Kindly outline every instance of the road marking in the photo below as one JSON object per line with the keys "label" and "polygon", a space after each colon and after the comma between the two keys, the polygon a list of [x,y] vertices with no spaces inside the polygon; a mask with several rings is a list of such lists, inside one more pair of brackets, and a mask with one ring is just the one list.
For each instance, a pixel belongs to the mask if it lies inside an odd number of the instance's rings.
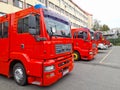
{"label": "road marking", "polygon": [[103,57],[103,59],[98,63],[103,63],[103,62],[109,55],[112,51],[111,49],[105,57]]}

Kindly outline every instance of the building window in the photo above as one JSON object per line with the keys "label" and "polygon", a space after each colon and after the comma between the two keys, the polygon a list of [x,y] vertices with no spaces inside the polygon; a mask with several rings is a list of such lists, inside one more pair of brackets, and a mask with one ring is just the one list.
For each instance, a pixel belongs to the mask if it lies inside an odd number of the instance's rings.
{"label": "building window", "polygon": [[13,5],[19,7],[19,8],[23,8],[23,1],[17,0],[13,0]]}
{"label": "building window", "polygon": [[66,10],[65,12],[65,15],[68,16],[69,16],[69,14]]}
{"label": "building window", "polygon": [[8,36],[8,22],[2,22],[4,23],[0,23],[0,38],[7,38]]}
{"label": "building window", "polygon": [[41,3],[45,3],[45,0],[37,0],[40,1]]}
{"label": "building window", "polygon": [[72,26],[75,27],[79,27],[81,26],[75,23],[73,23]]}
{"label": "building window", "polygon": [[61,12],[61,8],[55,5],[55,9],[60,12]]}
{"label": "building window", "polygon": [[8,3],[8,0],[0,0],[2,2]]}
{"label": "building window", "polygon": [[33,5],[27,4],[27,8],[31,7]]}
{"label": "building window", "polygon": [[49,2],[49,7],[53,8],[53,10],[55,5],[53,3]]}
{"label": "building window", "polygon": [[61,9],[61,13],[64,14],[65,13],[64,9]]}

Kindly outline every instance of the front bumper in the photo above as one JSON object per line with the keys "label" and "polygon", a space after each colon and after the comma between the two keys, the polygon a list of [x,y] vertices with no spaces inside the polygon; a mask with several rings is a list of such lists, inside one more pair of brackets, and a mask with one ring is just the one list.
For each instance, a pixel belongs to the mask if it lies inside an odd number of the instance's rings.
{"label": "front bumper", "polygon": [[88,51],[83,51],[85,52],[81,53],[81,59],[86,60],[92,60],[94,57],[93,51],[91,50],[86,50]]}
{"label": "front bumper", "polygon": [[[74,66],[74,60],[73,55],[69,54],[70,55],[66,55],[61,58],[61,57],[54,60],[46,60],[46,62],[42,61],[44,62],[40,62],[33,60],[33,62],[30,62],[30,66],[29,64],[30,68],[28,72],[27,70],[28,74],[27,72],[28,79],[28,83],[30,84],[34,84],[40,86],[49,86],[57,81],[65,75],[72,71],[72,70]],[[49,71],[44,71],[46,66],[52,66],[50,65],[54,65],[54,69]]]}
{"label": "front bumper", "polygon": [[85,52],[81,55],[81,59],[86,60],[90,60],[94,59],[95,55],[98,53],[98,49],[96,48],[94,48],[90,50],[86,50],[86,52],[84,51]]}
{"label": "front bumper", "polygon": [[72,61],[73,57],[69,57],[71,58],[66,58],[68,59],[57,61],[59,60],[55,60],[54,63],[49,63],[48,61],[44,63],[44,66],[48,66],[52,64],[53,66],[54,64],[55,68],[53,71],[47,72],[43,72],[43,81],[42,86],[48,86],[54,83],[68,73],[72,71],[74,65],[73,64],[73,59]]}

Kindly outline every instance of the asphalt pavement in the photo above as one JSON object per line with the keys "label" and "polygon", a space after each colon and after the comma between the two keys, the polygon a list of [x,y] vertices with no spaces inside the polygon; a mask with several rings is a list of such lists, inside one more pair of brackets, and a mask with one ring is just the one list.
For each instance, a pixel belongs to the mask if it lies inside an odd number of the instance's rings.
{"label": "asphalt pavement", "polygon": [[98,55],[91,61],[76,61],[75,64],[74,70],[72,72],[65,76],[54,84],[48,87],[41,87],[33,85],[21,86],[17,85],[14,81],[13,79],[9,79],[4,76],[0,75],[0,90],[120,90],[120,46],[112,46],[114,47],[107,49],[109,50],[99,50]]}

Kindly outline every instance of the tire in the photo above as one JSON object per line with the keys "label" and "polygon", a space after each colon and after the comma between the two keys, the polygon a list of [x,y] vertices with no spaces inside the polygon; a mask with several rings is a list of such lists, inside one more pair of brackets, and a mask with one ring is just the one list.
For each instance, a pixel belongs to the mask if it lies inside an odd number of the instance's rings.
{"label": "tire", "polygon": [[76,61],[80,60],[80,54],[76,51],[74,51],[74,61]]}
{"label": "tire", "polygon": [[27,79],[26,72],[23,65],[20,63],[18,63],[14,65],[13,70],[13,74],[15,82],[19,85],[23,86],[27,84]]}

